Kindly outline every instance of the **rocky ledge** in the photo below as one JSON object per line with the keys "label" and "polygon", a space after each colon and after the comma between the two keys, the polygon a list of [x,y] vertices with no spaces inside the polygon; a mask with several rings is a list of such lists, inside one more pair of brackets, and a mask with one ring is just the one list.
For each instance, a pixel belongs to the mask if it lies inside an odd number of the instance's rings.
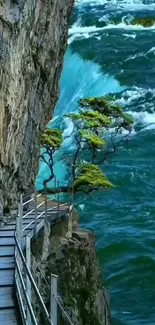
{"label": "rocky ledge", "polygon": [[[46,283],[50,281],[50,274],[52,273],[58,275],[58,289],[61,302],[65,310],[74,324],[79,325],[110,325],[111,321],[109,305],[109,300],[103,284],[102,274],[97,261],[95,249],[95,240],[94,235],[91,231],[87,231],[78,227],[77,218],[77,214],[74,210],[73,223],[73,232],[66,218],[51,228],[47,230],[46,234],[42,231],[37,241],[33,243],[33,253],[35,257],[35,263],[33,263],[33,267],[35,275],[37,274],[37,281],[39,284],[41,292],[48,306],[49,304],[49,288]],[[60,312],[60,324],[63,325],[69,324]]]}

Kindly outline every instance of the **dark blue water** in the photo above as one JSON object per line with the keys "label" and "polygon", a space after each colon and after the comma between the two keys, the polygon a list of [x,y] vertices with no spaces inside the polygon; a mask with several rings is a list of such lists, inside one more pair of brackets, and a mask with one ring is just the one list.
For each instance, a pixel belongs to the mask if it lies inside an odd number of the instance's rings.
{"label": "dark blue water", "polygon": [[[55,112],[54,120],[50,124],[65,128],[65,134],[70,134],[72,126],[68,121],[61,118],[64,113],[78,110],[77,102],[78,98],[86,96],[98,96],[111,92],[117,93],[117,101],[123,105],[125,111],[130,112],[135,120],[134,131],[128,144],[121,147],[115,156],[111,157],[108,164],[104,167],[104,171],[112,182],[116,184],[115,190],[93,194],[89,197],[81,195],[77,196],[76,201],[79,210],[81,226],[94,230],[96,235],[96,246],[106,285],[110,293],[113,324],[118,325],[155,325],[155,192],[155,26],[148,28],[131,24],[131,20],[135,17],[155,17],[155,1],[147,0],[108,0],[78,0],[75,5],[69,33],[69,46],[66,54],[64,68],[61,81],[61,96]],[[58,162],[55,167],[58,179],[62,181],[66,180],[68,176],[65,166]],[[55,158],[57,162],[64,151],[66,153],[72,149],[72,138],[68,138]],[[40,177],[48,176],[48,169],[42,163],[40,171]],[[42,178],[38,177],[38,188],[40,185]]]}

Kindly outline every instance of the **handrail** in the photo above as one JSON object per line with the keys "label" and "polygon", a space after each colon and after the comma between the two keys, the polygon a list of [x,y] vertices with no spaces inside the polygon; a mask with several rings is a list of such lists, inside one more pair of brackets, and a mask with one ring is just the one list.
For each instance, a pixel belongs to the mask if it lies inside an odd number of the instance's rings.
{"label": "handrail", "polygon": [[38,269],[41,276],[44,281],[48,287],[48,289],[50,289],[50,285],[44,275],[43,275],[38,263],[36,260],[35,256],[31,253],[31,257],[33,261],[34,264],[36,264],[36,269]]}
{"label": "handrail", "polygon": [[[32,197],[32,198],[27,201],[26,201],[22,204],[23,206],[34,200],[34,197]],[[41,196],[43,194],[39,194],[38,193],[37,198]],[[32,194],[26,197],[26,198],[30,197]]]}
{"label": "handrail", "polygon": [[22,219],[26,218],[29,214],[30,216],[34,211],[35,213],[35,209],[34,208],[26,214],[24,215]]}
{"label": "handrail", "polygon": [[[29,226],[31,226],[34,222],[35,224],[35,219],[34,219],[22,229],[23,233],[27,228],[28,230]],[[43,212],[42,211],[38,217],[37,215],[37,220],[46,212],[44,211]]]}
{"label": "handrail", "polygon": [[19,264],[17,260],[17,258],[15,261],[18,273],[22,287],[25,297],[28,307],[29,311],[31,315],[32,320],[34,324],[34,325],[38,325],[36,318],[34,314],[32,306],[28,295],[26,289],[25,285],[20,269]]}
{"label": "handrail", "polygon": [[[60,209],[64,210],[63,207],[66,206],[66,210],[65,211],[67,215],[72,211],[73,207],[72,203],[60,203],[59,196],[57,200],[53,200],[47,197],[46,195],[41,198],[41,201],[37,202],[38,197],[42,196],[42,194],[36,195],[36,193],[24,203],[23,202],[22,194],[21,197],[19,207],[19,214],[17,220],[15,234],[15,268],[16,266],[15,279],[16,289],[21,311],[22,318],[25,325],[29,325],[31,322],[35,325],[38,325],[38,321],[34,313],[33,306],[31,302],[31,285],[36,295],[37,299],[45,317],[43,318],[47,321],[48,325],[57,325],[57,304],[62,309],[60,310],[64,313],[64,317],[68,320],[71,325],[73,325],[67,314],[58,300],[57,291],[57,284],[53,278],[58,276],[51,275],[51,299],[50,314],[47,309],[37,286],[30,268],[31,264],[30,264],[28,255],[30,251],[30,241],[26,237],[26,258],[24,255],[22,249],[22,242],[23,232],[27,229],[33,224],[35,224],[34,229],[34,234],[37,238],[37,225],[41,225],[39,223],[48,217],[48,212],[54,211],[56,215],[54,219],[57,223],[57,211],[59,218]],[[34,201],[34,207],[32,210],[33,203],[29,208],[31,207],[31,211],[29,211],[23,216],[23,207],[27,204]],[[24,225],[21,221],[26,218],[30,220],[29,224]],[[52,202],[50,201],[54,201],[50,206],[52,205],[52,207],[48,208],[48,202]],[[22,268],[26,269],[25,270],[25,277],[22,273]],[[46,205],[40,209],[39,208],[44,205]],[[36,222],[40,219],[40,222]],[[25,226],[22,229],[22,225]],[[45,217],[43,216],[45,213]],[[29,214],[31,217],[29,218]]]}
{"label": "handrail", "polygon": [[22,204],[24,206],[29,203],[33,201],[35,199],[33,198],[30,199]]}
{"label": "handrail", "polygon": [[[30,227],[28,226],[31,226],[34,222],[35,224],[35,219],[33,220],[28,224],[24,227],[22,231],[24,231]],[[54,211],[58,209],[58,207],[56,206],[53,207],[48,209],[47,212],[50,211],[54,210],[52,211]],[[25,215],[24,215],[22,219],[23,219],[36,210],[34,209],[32,210],[28,213]],[[43,211],[38,215],[36,219],[38,220],[45,212],[45,210]],[[59,205],[59,209],[60,208],[66,205],[66,203],[63,203]],[[44,202],[43,202],[37,206],[37,208],[44,204]],[[72,206],[67,206],[69,207],[69,211],[73,210],[71,208],[71,207]],[[48,201],[50,201],[49,199]]]}
{"label": "handrail", "polygon": [[[49,290],[50,290],[50,285],[46,279],[44,275],[43,275],[38,263],[36,260],[35,256],[31,253],[31,255],[35,264],[36,264],[36,268],[37,268],[42,278],[46,284]],[[67,320],[68,320],[71,325],[74,325],[70,319],[66,311],[65,311],[58,298],[59,297],[57,294],[57,298],[54,294],[54,297],[62,312],[65,316]]]}
{"label": "handrail", "polygon": [[[48,320],[49,325],[55,325],[51,322],[50,317],[50,316],[48,312],[41,296],[35,282],[31,273],[26,263],[26,261],[21,248],[16,235],[15,236],[15,240],[16,246],[18,249],[18,251],[20,255],[21,259],[26,270],[26,272],[30,280],[36,295],[38,299],[42,309],[45,315],[47,322]],[[19,262],[15,263],[18,265],[17,263]],[[37,322],[36,325],[38,325]]]}
{"label": "handrail", "polygon": [[57,297],[54,296],[55,299],[60,308],[64,314],[66,318],[69,322],[71,325],[74,325],[70,319],[66,312],[57,298]]}
{"label": "handrail", "polygon": [[[20,302],[22,301],[21,291],[19,287],[19,285],[15,276],[15,280],[17,292]],[[27,320],[26,314],[23,303],[21,303],[20,308],[22,313],[22,317],[24,318],[25,325]]]}
{"label": "handrail", "polygon": [[[34,208],[26,214],[24,215],[22,219],[24,219],[25,218],[33,212],[35,212],[35,209]],[[42,202],[38,205],[37,204],[37,208],[38,208],[44,204],[44,201]]]}
{"label": "handrail", "polygon": [[[54,210],[57,209],[57,206],[51,208],[49,208],[48,211]],[[66,204],[67,203],[63,203],[59,205],[59,208],[65,206]]]}

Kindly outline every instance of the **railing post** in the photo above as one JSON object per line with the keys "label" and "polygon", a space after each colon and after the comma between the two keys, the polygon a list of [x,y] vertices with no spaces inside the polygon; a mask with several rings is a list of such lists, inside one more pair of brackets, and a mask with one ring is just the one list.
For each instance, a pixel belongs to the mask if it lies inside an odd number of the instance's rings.
{"label": "railing post", "polygon": [[[29,269],[31,272],[31,240],[30,236],[27,235],[26,238],[26,262]],[[26,275],[26,286],[27,294],[29,298],[29,299],[31,303],[31,282],[28,275]],[[28,306],[27,309],[27,324],[30,325],[31,325],[31,317]]]}
{"label": "railing post", "polygon": [[[20,246],[21,248],[22,246],[22,230],[23,206],[23,197],[21,193],[20,198],[18,205],[18,215],[16,221],[16,234],[15,234],[17,239]],[[19,296],[20,293],[22,296],[22,290],[20,281],[19,276],[17,269],[17,265],[16,264],[15,272],[15,276],[16,292],[18,296],[18,299],[20,299]],[[15,248],[15,259],[17,264],[18,262],[19,268],[20,266],[20,270],[22,273],[23,263],[21,259],[19,251],[16,243]]]}
{"label": "railing post", "polygon": [[45,222],[47,219],[47,213],[48,209],[47,204],[47,200],[46,187],[45,189]]}
{"label": "railing post", "polygon": [[[60,205],[60,196],[59,191],[57,196],[58,206],[58,219],[59,219]],[[58,190],[59,188],[60,182],[58,180],[57,185]]]}
{"label": "railing post", "polygon": [[37,238],[37,194],[35,189],[34,197],[35,211],[35,221],[34,234],[36,240]]}
{"label": "railing post", "polygon": [[69,206],[68,221],[68,231],[66,235],[68,238],[72,238],[73,227],[73,223],[72,212],[73,207],[71,205]]}
{"label": "railing post", "polygon": [[51,274],[51,288],[50,305],[50,311],[51,323],[54,323],[52,324],[57,325],[57,302],[55,298],[57,298],[57,281],[58,277],[55,275]]}
{"label": "railing post", "polygon": [[18,239],[21,246],[22,248],[22,236],[23,238],[22,231],[23,216],[23,196],[21,193],[20,197],[19,210],[19,232],[18,236],[19,235]]}
{"label": "railing post", "polygon": [[50,224],[48,220],[48,200],[46,192],[46,188],[45,190],[45,211],[44,228],[43,244],[42,255],[42,260],[46,260],[48,255],[49,243],[49,237],[51,229]]}
{"label": "railing post", "polygon": [[[16,236],[19,242],[21,241],[21,234],[20,223],[21,225],[20,216],[20,202],[19,200],[18,207],[18,214],[16,220]],[[17,248],[15,245],[15,257],[18,262],[20,261],[20,256]],[[15,272],[15,277],[17,282],[17,272]]]}

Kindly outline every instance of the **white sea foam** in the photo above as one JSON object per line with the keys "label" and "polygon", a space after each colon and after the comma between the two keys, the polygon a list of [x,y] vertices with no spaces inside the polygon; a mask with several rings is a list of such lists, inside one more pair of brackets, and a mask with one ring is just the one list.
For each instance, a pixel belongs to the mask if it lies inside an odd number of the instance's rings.
{"label": "white sea foam", "polygon": [[149,27],[145,27],[141,25],[137,25],[127,24],[124,22],[122,22],[118,24],[114,24],[110,23],[107,25],[103,27],[96,27],[95,25],[91,26],[85,26],[87,27],[79,26],[75,26],[73,25],[69,30],[69,35],[80,34],[89,33],[93,33],[110,29],[117,29],[134,30],[154,30],[155,28],[155,24]]}
{"label": "white sea foam", "polygon": [[125,62],[136,59],[142,57],[147,57],[147,55],[151,54],[151,53],[155,55],[155,47],[152,47],[150,50],[145,53],[139,53],[129,57],[125,60]]}
{"label": "white sea foam", "polygon": [[146,54],[152,53],[155,54],[155,47],[152,47]]}
{"label": "white sea foam", "polygon": [[78,34],[74,34],[68,38],[68,45],[69,45],[76,40],[81,39],[79,40],[86,39],[90,38],[90,34],[88,33],[83,33],[81,36],[81,33],[76,33]]}
{"label": "white sea foam", "polygon": [[[135,128],[138,124],[140,127],[141,132],[145,129],[155,129],[155,114],[154,105],[152,101],[149,103],[146,100],[146,99],[148,92],[151,96],[152,100],[155,98],[155,89],[147,89],[135,87],[133,89],[124,91],[121,98],[115,101],[120,104],[124,107],[132,107],[132,109],[133,109],[135,105],[135,110],[137,109],[139,100],[142,99],[140,106],[142,111],[139,112],[128,109],[127,113],[133,116],[135,123]],[[149,113],[147,110],[149,107]]]}
{"label": "white sea foam", "polygon": [[133,116],[133,117],[135,121],[135,125],[140,125],[141,127],[141,131],[148,129],[155,129],[155,113],[149,113],[146,111],[142,112],[138,112],[128,111],[127,113]]}
{"label": "white sea foam", "polygon": [[141,0],[76,0],[75,5],[78,6],[83,6],[88,5],[92,7],[100,5],[111,7],[115,9],[119,9],[119,8],[123,10],[134,10],[132,11],[141,10],[154,10],[155,6],[155,4],[153,0],[148,4]]}
{"label": "white sea foam", "polygon": [[130,38],[131,38],[135,39],[137,35],[135,34],[123,34],[123,36]]}
{"label": "white sea foam", "polygon": [[144,57],[145,55],[145,53],[138,53],[140,54],[136,54],[127,58],[125,61],[125,62],[136,59],[137,58]]}
{"label": "white sea foam", "polygon": [[143,98],[145,101],[145,97],[147,93],[150,93],[153,99],[155,96],[155,89],[150,89],[152,88],[146,89],[138,87],[134,87],[130,90],[125,90],[123,93],[121,98],[116,101],[118,103],[124,106],[127,105],[133,105],[135,101],[136,101],[140,98]]}
{"label": "white sea foam", "polygon": [[[131,31],[129,30],[135,31],[139,31],[143,30],[148,31],[155,30],[155,24],[149,27],[145,27],[141,25],[136,25],[128,24],[124,21],[120,22],[122,23],[116,24],[110,23],[103,27],[96,27],[95,25],[91,26],[83,26],[75,24],[69,29],[69,38],[68,43],[71,44],[74,40],[78,39],[89,38],[93,36],[95,35],[93,34],[99,34],[99,32],[105,31],[113,29],[123,29],[127,31]],[[136,37],[136,34],[128,35],[130,34],[124,34],[124,36],[126,36],[134,38]]]}
{"label": "white sea foam", "polygon": [[85,206],[84,204],[80,204],[79,207],[81,210],[84,210]]}

